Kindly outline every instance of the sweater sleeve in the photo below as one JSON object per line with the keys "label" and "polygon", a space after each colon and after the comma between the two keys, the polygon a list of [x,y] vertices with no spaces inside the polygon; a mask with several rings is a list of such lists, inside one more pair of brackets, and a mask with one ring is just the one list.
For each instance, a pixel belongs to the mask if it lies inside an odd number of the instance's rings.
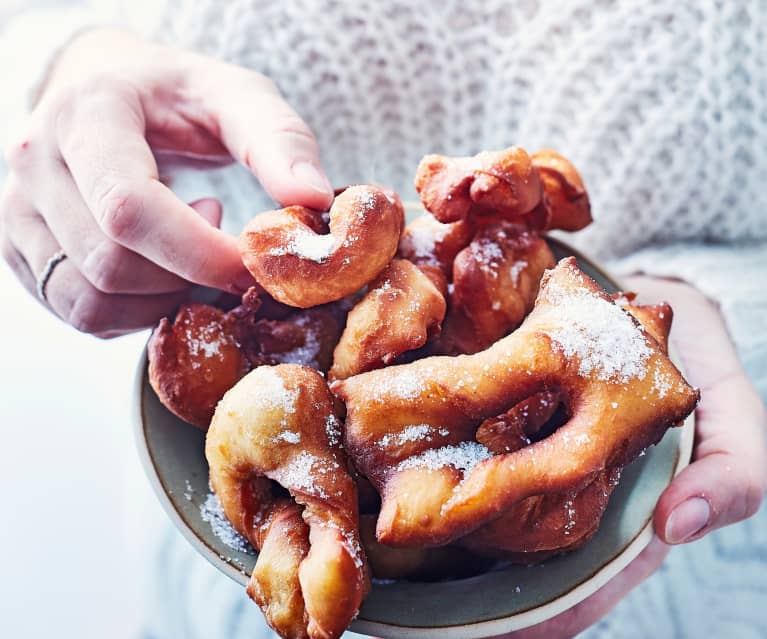
{"label": "sweater sleeve", "polygon": [[686,281],[718,304],[745,369],[755,384],[762,398],[767,400],[767,292],[767,242],[746,244],[711,245],[699,244],[677,244],[648,248],[621,259],[612,261],[609,266],[616,275],[638,273],[659,277],[672,277]]}

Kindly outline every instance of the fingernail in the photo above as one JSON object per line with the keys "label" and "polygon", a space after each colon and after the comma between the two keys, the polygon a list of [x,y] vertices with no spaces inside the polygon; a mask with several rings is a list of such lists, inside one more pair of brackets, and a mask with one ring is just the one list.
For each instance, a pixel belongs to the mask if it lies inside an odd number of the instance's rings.
{"label": "fingernail", "polygon": [[243,272],[235,278],[231,286],[231,291],[240,295],[256,284],[256,282],[252,275],[248,272]]}
{"label": "fingernail", "polygon": [[331,196],[333,192],[332,188],[327,178],[321,173],[317,167],[310,163],[305,161],[296,162],[292,167],[292,173],[298,180],[324,195]]}
{"label": "fingernail", "polygon": [[708,523],[711,516],[711,508],[709,503],[706,499],[699,497],[693,497],[683,502],[673,510],[667,521],[665,533],[667,542],[673,544],[685,542],[705,527]]}

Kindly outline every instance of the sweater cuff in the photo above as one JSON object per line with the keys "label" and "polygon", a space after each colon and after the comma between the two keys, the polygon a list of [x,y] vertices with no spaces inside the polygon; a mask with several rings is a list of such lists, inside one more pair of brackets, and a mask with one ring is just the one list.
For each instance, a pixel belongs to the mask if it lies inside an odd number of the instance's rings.
{"label": "sweater cuff", "polygon": [[684,280],[719,305],[744,367],[756,385],[762,397],[767,399],[767,333],[765,319],[767,315],[767,242],[760,243],[717,245],[695,244],[676,244],[642,250],[627,257],[609,262],[608,267],[618,276],[642,273],[646,275]]}

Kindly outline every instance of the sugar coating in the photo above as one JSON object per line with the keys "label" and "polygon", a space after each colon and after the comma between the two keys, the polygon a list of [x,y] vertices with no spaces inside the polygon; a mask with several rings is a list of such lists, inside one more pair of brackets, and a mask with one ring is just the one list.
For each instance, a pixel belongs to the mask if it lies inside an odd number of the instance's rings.
{"label": "sugar coating", "polygon": [[248,541],[234,529],[225,514],[217,495],[211,492],[207,496],[205,500],[200,506],[200,514],[203,521],[209,523],[212,531],[217,538],[228,547],[236,551],[250,554],[254,554],[254,550]]}
{"label": "sugar coating", "polygon": [[305,365],[316,369],[319,368],[318,356],[320,352],[320,340],[316,330],[311,327],[311,317],[307,315],[303,315],[294,321],[296,326],[304,329],[304,340],[303,344],[291,350],[279,353],[274,353],[270,356],[278,363],[287,363]]}
{"label": "sugar coating", "polygon": [[646,363],[653,353],[646,339],[629,314],[614,303],[581,287],[568,290],[550,279],[542,294],[547,303],[560,306],[561,318],[560,326],[547,331],[557,348],[567,357],[579,359],[579,374],[584,377],[591,377],[615,383],[625,383],[634,378],[643,379],[647,373]]}
{"label": "sugar coating", "polygon": [[659,369],[655,369],[653,377],[653,384],[652,389],[658,394],[659,398],[664,398],[672,387],[672,380],[669,375]]}
{"label": "sugar coating", "polygon": [[[388,434],[381,438],[378,443],[382,447],[387,447],[394,443],[400,446],[404,445],[408,442],[413,442],[421,440],[432,441],[433,435],[438,431],[428,424],[417,424],[408,426],[398,433],[394,434]],[[449,433],[444,429],[440,429],[439,434],[444,435]]]}
{"label": "sugar coating", "polygon": [[335,414],[331,413],[325,418],[325,428],[329,445],[332,446],[340,445],[342,439],[341,424]]}
{"label": "sugar coating", "polygon": [[301,439],[301,433],[288,430],[285,430],[280,433],[273,439],[276,441],[284,441],[288,443],[295,444],[299,443]]}
{"label": "sugar coating", "polygon": [[438,470],[450,465],[465,474],[469,472],[480,462],[493,456],[489,449],[480,443],[473,441],[465,441],[455,445],[449,445],[424,451],[420,454],[404,460],[398,464],[397,470],[404,470],[412,468],[421,468],[431,470]]}
{"label": "sugar coating", "polygon": [[499,262],[504,259],[504,254],[499,244],[495,241],[489,238],[481,238],[478,242],[472,243],[472,251],[473,255],[478,262],[481,270],[494,278],[498,277]]}
{"label": "sugar coating", "polygon": [[315,475],[320,474],[325,474],[339,467],[336,462],[322,459],[306,451],[300,451],[288,464],[281,474],[280,483],[290,490],[300,490],[312,495],[328,498],[322,487],[315,484]]}
{"label": "sugar coating", "polygon": [[296,413],[296,401],[299,394],[299,390],[288,391],[284,384],[284,380],[275,371],[273,367],[260,367],[257,371],[246,376],[233,390],[239,391],[244,401],[246,397],[248,402],[254,409],[269,410],[280,410],[283,414],[281,425],[286,427],[288,415]]}
{"label": "sugar coating", "polygon": [[270,255],[279,256],[289,254],[308,259],[318,263],[322,263],[328,259],[332,254],[335,246],[335,239],[332,234],[319,235],[309,230],[299,228],[285,247],[272,248],[269,252]]}
{"label": "sugar coating", "polygon": [[514,263],[510,268],[509,272],[511,277],[512,283],[517,287],[519,283],[519,276],[528,265],[528,262],[524,260],[519,260]]}
{"label": "sugar coating", "polygon": [[[220,330],[219,324],[207,324],[202,326],[193,334],[191,327],[192,322],[190,318],[186,317],[183,322],[186,341],[188,345],[190,355],[195,358],[201,355],[208,358],[224,359],[220,348],[232,345],[238,346],[236,340],[230,335]],[[192,368],[200,368],[200,362],[192,361]]]}
{"label": "sugar coating", "polygon": [[373,397],[376,401],[383,402],[387,401],[387,396],[393,396],[399,399],[414,399],[418,397],[426,390],[426,386],[422,378],[413,368],[402,370],[401,368],[395,375],[384,378],[386,382],[379,382],[373,390]]}
{"label": "sugar coating", "polygon": [[436,244],[444,239],[450,230],[450,225],[438,222],[432,215],[424,216],[429,224],[419,224],[408,227],[401,241],[403,248],[412,252],[413,257],[429,261],[429,263],[436,263],[435,254]]}

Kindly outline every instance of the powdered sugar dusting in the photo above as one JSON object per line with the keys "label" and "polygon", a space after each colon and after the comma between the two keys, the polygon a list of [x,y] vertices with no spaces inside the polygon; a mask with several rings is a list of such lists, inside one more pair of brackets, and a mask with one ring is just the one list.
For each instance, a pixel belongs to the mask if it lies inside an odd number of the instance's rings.
{"label": "powdered sugar dusting", "polygon": [[286,426],[288,415],[295,413],[296,409],[296,402],[300,390],[288,391],[282,378],[270,367],[262,367],[257,370],[257,377],[251,378],[253,383],[249,384],[248,391],[248,398],[255,405],[264,410],[281,410],[283,414],[281,425]]}
{"label": "powdered sugar dusting", "polygon": [[438,432],[443,436],[449,433],[446,429],[441,429],[438,431],[428,424],[409,425],[397,434],[388,434],[381,438],[378,443],[382,447],[387,447],[393,444],[401,446],[408,442],[425,441],[432,441],[434,434]]}
{"label": "powdered sugar dusting", "polygon": [[311,325],[311,317],[308,315],[302,315],[294,321],[296,326],[304,329],[304,340],[303,344],[289,351],[274,353],[271,354],[272,359],[278,363],[288,363],[304,365],[317,369],[319,368],[318,356],[320,352],[320,340],[318,334]]}
{"label": "powdered sugar dusting", "polygon": [[202,520],[209,524],[214,535],[227,546],[236,551],[250,554],[254,554],[254,550],[247,540],[234,529],[224,513],[222,506],[217,496],[211,492],[200,506],[200,513]]}
{"label": "powdered sugar dusting", "polygon": [[341,424],[335,414],[331,413],[325,418],[325,427],[329,445],[332,446],[340,445],[342,436],[341,429]]}
{"label": "powdered sugar dusting", "polygon": [[429,215],[419,219],[419,223],[408,226],[401,241],[403,251],[409,256],[421,260],[426,260],[430,263],[436,263],[435,254],[436,244],[443,240],[450,230],[450,225],[438,222],[433,216]]}
{"label": "powdered sugar dusting", "polygon": [[312,495],[327,498],[327,495],[321,486],[316,485],[314,479],[316,474],[325,474],[339,467],[337,462],[322,459],[306,451],[302,451],[293,458],[282,472],[280,478],[280,483],[292,490],[300,490]]}
{"label": "powdered sugar dusting", "polygon": [[672,380],[669,375],[659,369],[655,369],[653,377],[653,384],[652,389],[658,394],[659,398],[664,398],[672,387]]}
{"label": "powdered sugar dusting", "polygon": [[284,441],[288,443],[295,444],[299,443],[301,439],[300,433],[288,430],[285,430],[280,433],[274,438],[275,442]]}
{"label": "powdered sugar dusting", "polygon": [[579,359],[579,374],[584,377],[592,377],[616,383],[624,383],[634,378],[643,379],[647,373],[646,364],[652,353],[643,334],[637,327],[629,314],[616,305],[584,288],[566,289],[550,279],[542,296],[550,303],[561,306],[561,325],[548,331],[549,335],[566,357]]}
{"label": "powdered sugar dusting", "polygon": [[477,464],[493,456],[490,450],[480,443],[472,441],[465,441],[455,445],[449,445],[438,448],[427,450],[420,454],[406,459],[398,464],[397,470],[403,470],[413,468],[422,468],[430,470],[438,470],[447,466],[451,466],[465,473],[470,472]]}
{"label": "powdered sugar dusting", "polygon": [[519,277],[523,270],[528,266],[528,262],[524,260],[519,260],[514,263],[510,268],[509,272],[513,283],[516,287],[519,283]]}
{"label": "powdered sugar dusting", "polygon": [[479,264],[480,269],[489,275],[493,278],[497,278],[500,261],[504,259],[504,254],[499,244],[492,239],[483,237],[478,241],[472,242],[472,252]]}
{"label": "powdered sugar dusting", "polygon": [[387,397],[393,396],[399,399],[415,399],[424,392],[426,387],[424,381],[414,369],[410,368],[403,370],[399,370],[396,375],[385,378],[386,382],[383,383],[379,382],[378,386],[374,390],[374,398],[376,401],[383,402],[387,401]]}
{"label": "powdered sugar dusting", "polygon": [[285,247],[274,248],[270,250],[269,254],[277,256],[289,254],[308,259],[318,263],[322,263],[328,259],[331,255],[335,246],[335,239],[332,234],[319,235],[308,230],[300,228],[295,232],[293,236]]}

